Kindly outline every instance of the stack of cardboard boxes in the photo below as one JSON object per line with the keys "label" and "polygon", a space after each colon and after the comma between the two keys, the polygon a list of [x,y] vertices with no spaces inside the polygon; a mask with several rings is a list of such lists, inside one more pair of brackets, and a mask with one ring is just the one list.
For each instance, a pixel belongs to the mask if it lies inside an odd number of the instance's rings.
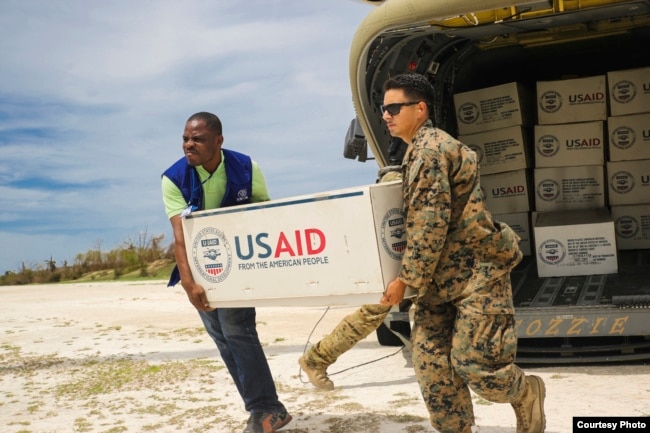
{"label": "stack of cardboard boxes", "polygon": [[534,118],[534,112],[531,107],[534,96],[529,90],[517,83],[506,84],[454,95],[458,117],[459,140],[476,152],[480,167],[481,181],[489,208],[498,220],[505,222],[513,228],[521,238],[520,247],[525,254],[531,254],[530,217],[532,198],[530,191],[530,154],[529,150],[530,128]]}
{"label": "stack of cardboard boxes", "polygon": [[609,72],[608,77],[610,111],[611,115],[607,120],[609,141],[608,145],[609,155],[607,166],[609,185],[609,202],[616,229],[616,235],[619,249],[627,249],[650,248],[650,67],[637,69]]}
{"label": "stack of cardboard boxes", "polygon": [[605,160],[604,151],[604,122],[607,118],[606,81],[605,75],[592,77],[557,81],[537,82],[537,124],[534,129],[535,159],[534,181],[535,195],[535,209],[539,212],[550,212],[601,208],[605,206],[606,183],[604,169]]}
{"label": "stack of cardboard boxes", "polygon": [[606,207],[606,195],[604,123],[607,118],[607,91],[606,76],[595,76],[553,81],[537,81],[537,124],[535,128],[535,167],[534,171],[535,209],[533,221],[538,274],[543,277],[616,273],[618,269],[616,244],[613,223]]}
{"label": "stack of cardboard boxes", "polygon": [[[518,82],[455,94],[459,139],[477,152],[480,161],[481,179],[488,205],[495,218],[512,226],[522,238],[520,246],[525,254],[535,254],[539,277],[618,273],[617,249],[650,248],[650,67],[599,75],[536,83],[536,98]],[[534,123],[535,104],[537,119]]]}

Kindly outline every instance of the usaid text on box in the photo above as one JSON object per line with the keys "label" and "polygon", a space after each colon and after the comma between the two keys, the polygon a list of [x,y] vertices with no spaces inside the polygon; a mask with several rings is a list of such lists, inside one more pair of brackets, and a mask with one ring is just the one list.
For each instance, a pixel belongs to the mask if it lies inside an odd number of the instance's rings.
{"label": "usaid text on box", "polygon": [[625,433],[634,432],[646,432],[650,427],[650,417],[573,417],[573,433],[590,433],[613,432],[621,432]]}

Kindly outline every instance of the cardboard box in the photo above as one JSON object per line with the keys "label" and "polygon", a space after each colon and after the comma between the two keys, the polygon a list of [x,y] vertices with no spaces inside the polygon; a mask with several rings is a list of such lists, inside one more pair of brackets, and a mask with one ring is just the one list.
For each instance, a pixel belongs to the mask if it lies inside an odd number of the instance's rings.
{"label": "cardboard box", "polygon": [[610,161],[616,161],[646,159],[650,159],[650,113],[644,113],[625,116],[609,117],[608,122],[609,139],[608,148]]}
{"label": "cardboard box", "polygon": [[614,224],[606,208],[590,210],[538,213],[534,225],[535,246],[537,257],[537,267],[539,277],[554,277],[584,275],[609,274],[618,272],[617,254]]}
{"label": "cardboard box", "polygon": [[612,217],[614,221],[616,234],[617,244],[619,250],[639,249],[646,249],[650,248],[650,204],[642,204],[644,205],[611,206]]}
{"label": "cardboard box", "polygon": [[606,75],[563,80],[537,82],[537,114],[538,124],[551,124],[574,123],[607,119],[607,96]]}
{"label": "cardboard box", "polygon": [[626,205],[650,203],[650,160],[636,160],[630,161],[607,162],[607,167],[609,190],[609,205]]}
{"label": "cardboard box", "polygon": [[535,200],[535,210],[542,212],[551,212],[565,210],[592,209],[604,207],[606,203],[605,197],[606,185],[603,166],[576,166],[572,167],[537,168],[534,170]]}
{"label": "cardboard box", "polygon": [[604,122],[600,121],[576,123],[552,125],[536,125],[534,129],[535,155],[535,167],[554,167],[588,165],[605,165],[605,155]]}
{"label": "cardboard box", "polygon": [[470,134],[519,125],[532,125],[534,121],[534,95],[520,83],[514,82],[456,94],[454,96],[454,100],[458,130],[459,134]]}
{"label": "cardboard box", "polygon": [[503,214],[525,212],[530,210],[531,197],[529,192],[530,188],[528,178],[527,170],[523,169],[514,171],[480,176],[481,186],[485,196],[487,207],[492,214]]}
{"label": "cardboard box", "polygon": [[526,150],[526,139],[523,128],[520,125],[511,127],[488,131],[480,133],[459,136],[458,140],[465,144],[477,153],[481,174],[491,174],[528,168],[529,165]]}
{"label": "cardboard box", "polygon": [[503,222],[513,229],[520,238],[519,245],[520,249],[524,255],[531,255],[532,251],[531,247],[532,241],[530,226],[530,214],[527,212],[520,212],[522,213],[500,214],[493,214],[493,220]]}
{"label": "cardboard box", "polygon": [[612,116],[617,116],[638,113],[650,112],[650,67],[640,68],[608,72],[607,76],[609,93],[610,112]]}
{"label": "cardboard box", "polygon": [[260,203],[196,212],[183,219],[183,227],[191,271],[196,281],[205,287],[210,305],[214,307],[233,306],[360,305],[364,303],[378,303],[387,284],[397,276],[406,243],[401,181],[396,181]]}

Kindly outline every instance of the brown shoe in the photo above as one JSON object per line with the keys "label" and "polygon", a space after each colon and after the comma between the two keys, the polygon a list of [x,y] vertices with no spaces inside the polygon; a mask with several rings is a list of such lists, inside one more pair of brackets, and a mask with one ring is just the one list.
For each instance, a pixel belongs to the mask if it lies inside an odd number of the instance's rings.
{"label": "brown shoe", "polygon": [[259,412],[251,413],[243,433],[276,433],[276,431],[282,428],[292,420],[292,416],[284,408],[278,412]]}
{"label": "brown shoe", "polygon": [[522,396],[518,401],[512,403],[517,419],[517,433],[542,433],[545,429],[544,401],[545,397],[545,386],[541,378],[534,376],[526,376],[526,380],[527,386],[526,390]]}
{"label": "brown shoe", "polygon": [[329,378],[326,371],[326,367],[319,367],[308,362],[303,355],[299,359],[299,364],[301,368],[307,375],[310,382],[315,386],[322,389],[332,390],[334,386],[333,382]]}

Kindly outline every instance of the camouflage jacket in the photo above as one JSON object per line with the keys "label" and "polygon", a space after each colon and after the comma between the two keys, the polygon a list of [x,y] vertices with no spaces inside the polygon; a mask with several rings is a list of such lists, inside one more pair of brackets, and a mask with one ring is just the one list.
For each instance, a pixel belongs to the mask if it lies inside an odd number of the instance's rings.
{"label": "camouflage jacket", "polygon": [[475,152],[442,130],[433,127],[431,121],[427,121],[416,133],[404,156],[402,168],[403,193],[406,216],[407,244],[399,276],[408,286],[418,291],[422,295],[424,290],[437,290],[442,300],[451,300],[458,296],[470,280],[495,277],[511,270],[522,258],[518,245],[519,238],[513,230],[505,224],[494,222],[484,200],[484,194],[480,187],[478,162]]}

